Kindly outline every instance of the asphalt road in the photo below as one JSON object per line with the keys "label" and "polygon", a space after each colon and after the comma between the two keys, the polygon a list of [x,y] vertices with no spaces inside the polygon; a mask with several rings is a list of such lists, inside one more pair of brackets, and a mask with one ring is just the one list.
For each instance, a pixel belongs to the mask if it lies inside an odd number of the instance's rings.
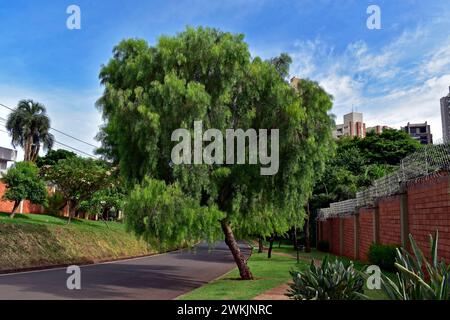
{"label": "asphalt road", "polygon": [[[66,268],[21,273],[6,275],[0,275],[0,300],[32,300],[89,299],[135,299],[162,300],[173,299],[219,277],[235,267],[234,261],[228,249],[224,243],[220,243],[210,250],[206,244],[199,244],[194,251],[183,250],[161,255],[86,266],[81,266],[81,290],[68,290],[66,283],[69,276]],[[241,245],[244,254],[249,255],[250,251],[247,246]]]}

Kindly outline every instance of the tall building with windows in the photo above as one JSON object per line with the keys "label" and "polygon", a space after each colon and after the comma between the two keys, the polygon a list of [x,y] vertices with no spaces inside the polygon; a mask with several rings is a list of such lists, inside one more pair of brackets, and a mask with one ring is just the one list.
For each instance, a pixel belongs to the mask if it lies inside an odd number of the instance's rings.
{"label": "tall building with windows", "polygon": [[[442,129],[443,137],[444,140],[447,141],[450,139],[450,93],[446,96],[441,98],[440,102],[441,110]],[[449,88],[449,93],[450,91],[450,86]]]}
{"label": "tall building with windows", "polygon": [[406,127],[402,127],[402,130],[406,132],[412,137],[417,140],[422,144],[426,145],[429,144],[433,144],[433,141],[430,126],[425,122],[426,123],[422,123],[414,124],[408,123]]}
{"label": "tall building with windows", "polygon": [[344,123],[337,125],[334,131],[333,130],[333,135],[335,138],[339,138],[343,136],[357,137],[364,138],[366,135],[366,125],[363,120],[363,114],[356,112],[351,112],[351,113],[344,115]]}

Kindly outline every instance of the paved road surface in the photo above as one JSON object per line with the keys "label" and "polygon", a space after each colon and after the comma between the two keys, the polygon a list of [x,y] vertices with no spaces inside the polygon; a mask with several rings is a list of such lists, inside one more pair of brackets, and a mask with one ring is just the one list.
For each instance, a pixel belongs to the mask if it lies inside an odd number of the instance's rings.
{"label": "paved road surface", "polygon": [[[0,300],[18,299],[22,300],[63,299],[171,299],[190,291],[222,275],[236,266],[228,249],[224,243],[220,243],[211,252],[206,244],[198,245],[194,251],[184,250],[156,256],[81,267],[81,282],[82,290],[76,291],[69,291],[66,286],[67,279],[70,275],[66,274],[66,269],[58,269],[6,275],[0,275]],[[250,252],[249,248],[242,244],[241,248],[247,256]]]}

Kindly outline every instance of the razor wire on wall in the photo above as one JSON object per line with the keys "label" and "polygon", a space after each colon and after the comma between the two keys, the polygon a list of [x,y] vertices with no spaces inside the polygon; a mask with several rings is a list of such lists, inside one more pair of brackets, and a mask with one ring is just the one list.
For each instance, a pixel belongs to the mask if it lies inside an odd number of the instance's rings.
{"label": "razor wire on wall", "polygon": [[354,214],[357,207],[374,206],[377,199],[393,195],[400,193],[402,187],[409,182],[422,178],[432,178],[447,171],[448,172],[450,168],[450,141],[442,142],[432,145],[426,145],[422,146],[416,151],[403,159],[398,170],[384,177],[377,180],[368,188],[357,193],[356,199],[348,200],[331,204],[329,208],[319,210],[318,220],[325,220],[329,218]]}

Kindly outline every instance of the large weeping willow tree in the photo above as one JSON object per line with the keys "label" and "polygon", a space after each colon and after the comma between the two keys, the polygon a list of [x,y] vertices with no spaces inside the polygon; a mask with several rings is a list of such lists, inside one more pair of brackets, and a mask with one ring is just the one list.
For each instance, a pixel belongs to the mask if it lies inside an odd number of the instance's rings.
{"label": "large weeping willow tree", "polygon": [[[126,220],[130,228],[153,244],[163,246],[201,238],[214,241],[222,234],[236,261],[242,280],[253,278],[236,240],[250,236],[285,232],[293,226],[302,226],[305,214],[304,207],[311,194],[312,187],[333,147],[331,135],[331,120],[328,113],[332,106],[331,97],[314,82],[302,80],[297,88],[292,88],[283,77],[290,59],[284,55],[279,59],[264,61],[258,57],[252,58],[242,35],[236,35],[209,28],[189,29],[172,37],[162,36],[155,46],[149,46],[145,40],[127,39],[114,48],[112,60],[100,70],[100,78],[105,90],[98,103],[105,122],[98,136],[102,143],[101,154],[118,164],[131,190],[125,208]],[[261,176],[261,165],[174,165],[171,159],[172,148],[178,143],[170,140],[175,129],[184,128],[193,133],[194,121],[203,121],[203,131],[212,128],[220,130],[224,136],[227,129],[269,129],[279,129],[279,169],[276,175]]]}

